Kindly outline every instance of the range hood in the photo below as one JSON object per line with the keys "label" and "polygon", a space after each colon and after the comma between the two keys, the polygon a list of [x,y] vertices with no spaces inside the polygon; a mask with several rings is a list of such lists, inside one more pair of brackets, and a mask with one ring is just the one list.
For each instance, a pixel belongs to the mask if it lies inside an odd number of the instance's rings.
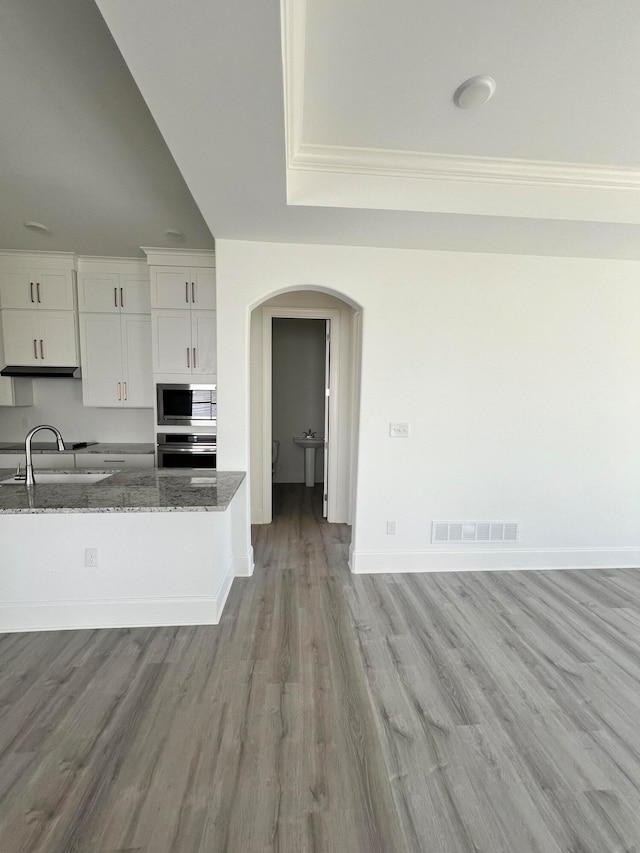
{"label": "range hood", "polygon": [[77,367],[62,366],[58,367],[54,366],[22,365],[7,365],[4,369],[0,371],[0,376],[7,377],[15,377],[38,378],[50,377],[57,378],[81,378],[81,369]]}

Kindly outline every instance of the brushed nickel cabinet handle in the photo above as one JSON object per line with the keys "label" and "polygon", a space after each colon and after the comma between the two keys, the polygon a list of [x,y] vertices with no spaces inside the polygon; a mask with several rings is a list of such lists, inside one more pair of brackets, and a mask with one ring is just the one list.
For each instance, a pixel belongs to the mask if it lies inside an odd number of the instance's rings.
{"label": "brushed nickel cabinet handle", "polygon": [[189,301],[189,283],[187,282],[185,282],[185,302],[188,303]]}
{"label": "brushed nickel cabinet handle", "polygon": [[117,398],[119,402],[121,399],[121,384],[119,381],[117,384]]}
{"label": "brushed nickel cabinet handle", "polygon": [[187,367],[190,367],[190,348],[188,347],[186,348],[187,358]]}
{"label": "brushed nickel cabinet handle", "polygon": [[34,293],[33,286],[34,288],[33,282],[30,282],[30,299],[31,303],[34,303],[35,302],[34,297]]}
{"label": "brushed nickel cabinet handle", "polygon": [[195,291],[195,283],[191,281],[192,304],[196,302]]}
{"label": "brushed nickel cabinet handle", "polygon": [[123,307],[124,307],[123,288],[124,287],[120,287],[120,306]]}
{"label": "brushed nickel cabinet handle", "polygon": [[38,281],[36,284],[37,302],[40,303],[41,303],[40,291],[40,284]]}
{"label": "brushed nickel cabinet handle", "polygon": [[38,359],[37,346],[37,340],[35,339],[33,339],[34,347],[34,355],[36,359]]}
{"label": "brushed nickel cabinet handle", "polygon": [[194,346],[193,351],[193,368],[196,368],[197,364],[196,359],[196,349]]}
{"label": "brushed nickel cabinet handle", "polygon": [[117,295],[117,287],[114,287],[114,305],[117,309],[118,306]]}
{"label": "brushed nickel cabinet handle", "polygon": [[125,402],[128,398],[127,389],[127,383],[125,380],[123,383],[124,394],[124,398]]}
{"label": "brushed nickel cabinet handle", "polygon": [[41,358],[43,361],[45,357],[44,354],[43,343],[43,339],[40,339],[40,348]]}

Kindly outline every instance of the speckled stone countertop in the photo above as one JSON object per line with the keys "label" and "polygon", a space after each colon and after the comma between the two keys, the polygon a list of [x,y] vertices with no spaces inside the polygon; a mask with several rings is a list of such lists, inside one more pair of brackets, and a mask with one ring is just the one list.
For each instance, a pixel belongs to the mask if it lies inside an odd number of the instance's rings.
{"label": "speckled stone countertop", "polygon": [[[37,484],[38,473],[36,464],[36,486],[28,489],[22,484],[0,484],[0,514],[30,513],[141,512],[209,512],[226,510],[245,476],[245,472],[227,472],[203,470],[132,468],[122,470],[95,484]],[[13,470],[0,469],[0,480],[13,475]]]}
{"label": "speckled stone countertop", "polygon": [[[74,449],[71,442],[66,442],[66,454],[83,454],[87,453],[102,454],[154,454],[155,446],[151,443],[98,443],[87,447]],[[0,453],[24,454],[24,441],[20,447],[20,442],[0,442]],[[46,451],[33,449],[34,456],[38,453],[51,453],[58,452],[52,445],[52,449]],[[49,440],[49,433],[42,433],[42,438],[38,435],[34,441]]]}

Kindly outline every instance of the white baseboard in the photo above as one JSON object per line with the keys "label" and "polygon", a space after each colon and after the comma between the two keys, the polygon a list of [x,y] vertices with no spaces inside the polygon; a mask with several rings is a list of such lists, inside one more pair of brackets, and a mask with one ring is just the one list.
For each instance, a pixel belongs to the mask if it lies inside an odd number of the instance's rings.
{"label": "white baseboard", "polygon": [[[17,632],[80,629],[198,625],[213,625],[218,624],[224,600],[213,597],[186,597],[180,598],[89,600],[56,601],[48,602],[18,602],[0,605],[0,632]],[[223,585],[221,589],[226,599],[229,590]],[[233,578],[230,574],[229,587]]]}
{"label": "white baseboard", "polygon": [[434,549],[422,551],[398,551],[392,552],[350,551],[349,564],[352,572],[357,574],[380,573],[410,573],[472,571],[495,571],[551,569],[630,568],[640,567],[640,547],[611,548],[521,549]]}
{"label": "white baseboard", "polygon": [[254,567],[253,549],[251,546],[246,555],[238,556],[234,556],[233,561],[234,575],[238,577],[249,577],[253,575]]}
{"label": "white baseboard", "polygon": [[219,586],[216,592],[215,599],[217,603],[217,617],[216,624],[219,622],[228,596],[231,588],[234,576],[234,560],[231,556],[226,567],[224,574],[221,579]]}

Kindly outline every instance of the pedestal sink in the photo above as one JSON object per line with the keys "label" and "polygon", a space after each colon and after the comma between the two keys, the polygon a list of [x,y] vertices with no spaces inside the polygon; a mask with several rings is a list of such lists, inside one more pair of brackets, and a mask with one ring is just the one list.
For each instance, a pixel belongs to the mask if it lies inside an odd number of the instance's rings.
{"label": "pedestal sink", "polygon": [[316,438],[298,437],[294,437],[294,443],[303,448],[305,457],[304,463],[305,467],[305,486],[312,487],[315,482],[315,453],[316,449],[324,446],[324,439]]}

